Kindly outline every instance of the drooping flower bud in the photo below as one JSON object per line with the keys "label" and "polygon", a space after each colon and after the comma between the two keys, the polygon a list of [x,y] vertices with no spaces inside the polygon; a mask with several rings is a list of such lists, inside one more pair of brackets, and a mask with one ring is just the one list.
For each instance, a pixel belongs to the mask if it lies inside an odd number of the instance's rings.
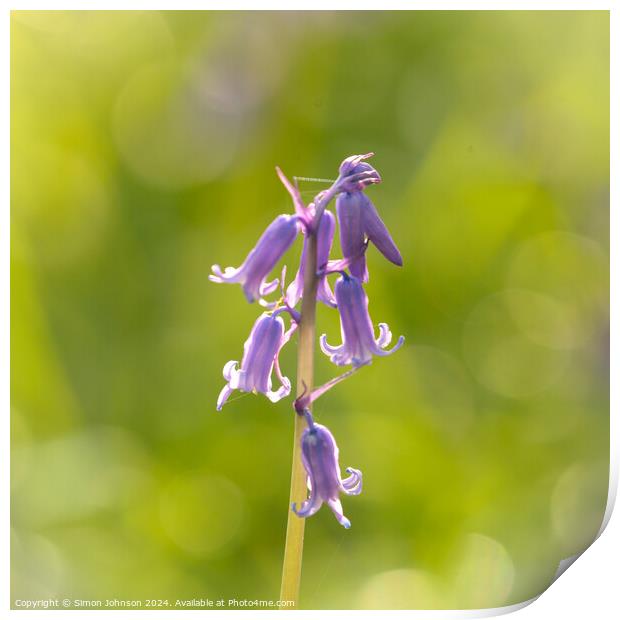
{"label": "drooping flower bud", "polygon": [[373,156],[373,152],[363,155],[354,155],[347,158],[343,161],[339,169],[339,176],[336,182],[337,192],[349,192],[360,191],[369,185],[381,182],[381,178],[378,172],[369,164],[362,161]]}
{"label": "drooping flower bud", "polygon": [[364,245],[367,237],[387,259],[400,267],[403,263],[402,257],[390,234],[370,199],[363,192],[358,191],[350,193],[341,193],[336,200],[336,208],[340,232],[341,249],[345,258],[350,260],[350,272],[364,282],[368,280],[368,275],[364,250]]}

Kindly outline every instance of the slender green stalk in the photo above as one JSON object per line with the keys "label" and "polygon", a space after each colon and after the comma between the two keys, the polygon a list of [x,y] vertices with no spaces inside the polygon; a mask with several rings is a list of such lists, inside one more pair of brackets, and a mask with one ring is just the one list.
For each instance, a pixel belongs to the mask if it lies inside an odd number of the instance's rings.
{"label": "slender green stalk", "polygon": [[[311,229],[308,233],[306,258],[304,265],[304,283],[299,334],[297,378],[297,397],[307,390],[312,390],[314,383],[314,362],[316,311],[316,301],[318,281],[317,274],[317,231],[326,206],[336,194],[337,182],[326,191],[321,193],[315,202],[315,214]],[[301,437],[306,425],[303,416],[295,415],[294,439],[291,482],[280,599],[294,602],[294,608],[298,605],[302,563],[305,521],[292,513],[290,507],[293,502],[299,505],[307,498],[307,488],[306,475],[301,458]]]}
{"label": "slender green stalk", "polygon": [[[289,508],[294,501],[298,506],[307,498],[306,474],[301,459],[301,436],[306,424],[303,416],[295,415],[294,444],[288,517],[281,587],[280,600],[294,601],[294,607],[298,605],[302,563],[305,519],[297,517]],[[298,352],[297,391],[298,396],[304,392],[304,387],[309,390],[313,387],[317,277],[317,243],[316,234],[308,236],[308,241],[304,271],[304,285],[302,302]]]}

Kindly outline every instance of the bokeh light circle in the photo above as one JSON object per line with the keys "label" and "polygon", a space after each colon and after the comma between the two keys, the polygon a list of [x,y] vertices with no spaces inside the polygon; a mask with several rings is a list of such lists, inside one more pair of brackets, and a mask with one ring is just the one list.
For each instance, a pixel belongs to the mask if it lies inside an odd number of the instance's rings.
{"label": "bokeh light circle", "polygon": [[465,537],[461,555],[457,558],[454,566],[455,576],[451,586],[451,594],[455,605],[461,608],[480,608],[497,607],[505,605],[513,585],[515,570],[512,559],[504,546],[496,540],[488,536],[477,533],[471,533]]}
{"label": "bokeh light circle", "polygon": [[442,598],[439,588],[432,576],[427,572],[416,569],[396,569],[377,574],[370,578],[361,588],[358,599],[360,608],[365,609],[432,609],[440,606]]}
{"label": "bokeh light circle", "polygon": [[[585,344],[600,330],[600,325],[607,315],[609,299],[608,286],[609,271],[608,260],[601,246],[593,240],[577,234],[561,231],[554,231],[540,234],[525,241],[517,249],[507,271],[506,286],[529,290],[552,298],[556,309],[557,323],[553,333],[548,332],[545,337],[549,346],[572,348]],[[546,322],[551,323],[553,309],[549,306],[545,312],[550,317]],[[517,310],[516,317],[523,313]]]}
{"label": "bokeh light circle", "polygon": [[550,504],[551,525],[554,536],[561,546],[563,558],[584,551],[594,539],[602,523],[606,505],[608,485],[608,473],[609,467],[607,462],[600,461],[595,463],[577,462],[567,468],[559,477],[554,487]]}
{"label": "bokeh light circle", "polygon": [[143,67],[128,82],[117,99],[113,120],[113,131],[120,154],[131,170],[149,184],[159,188],[180,189],[208,182],[219,176],[228,166],[236,150],[241,128],[238,115],[218,102],[216,97],[184,67],[173,60]]}
{"label": "bokeh light circle", "polygon": [[[539,344],[541,340],[551,340],[557,337],[555,328],[551,334],[545,331],[548,327],[548,307],[554,303],[545,299],[543,303],[531,305],[531,292],[518,290],[507,290],[487,297],[478,303],[470,314],[463,329],[463,345],[464,355],[470,369],[478,381],[491,391],[512,398],[525,398],[546,389],[560,376],[567,362],[567,352]],[[533,330],[538,340],[531,339],[529,335]],[[518,322],[514,320],[515,313],[520,318]],[[527,332],[522,329],[523,325],[527,326]]]}

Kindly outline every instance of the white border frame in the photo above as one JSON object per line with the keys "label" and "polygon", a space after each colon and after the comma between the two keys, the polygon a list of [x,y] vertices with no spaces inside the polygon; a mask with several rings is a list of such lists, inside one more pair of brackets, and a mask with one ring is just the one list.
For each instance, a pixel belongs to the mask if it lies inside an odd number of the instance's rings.
{"label": "white border frame", "polygon": [[[477,618],[498,616],[519,610],[522,618],[540,619],[558,616],[569,618],[595,614],[595,618],[619,617],[620,601],[617,596],[617,554],[620,547],[620,527],[618,517],[611,518],[616,496],[618,481],[620,435],[617,417],[618,388],[612,379],[610,409],[610,487],[604,521],[596,541],[583,553],[563,561],[556,576],[556,581],[537,597],[512,606],[482,610],[410,611],[365,611],[277,610],[278,618],[312,618],[319,616],[338,619],[386,616],[397,618]],[[10,80],[10,10],[93,9],[120,10],[346,10],[376,10],[376,4],[365,0],[338,2],[318,0],[293,7],[281,1],[261,2],[244,1],[214,2],[184,1],[175,4],[158,0],[148,2],[111,0],[85,3],[73,0],[59,3],[55,6],[49,2],[14,2],[6,10],[3,30],[2,70],[7,92],[2,100],[4,151],[5,206],[0,226],[0,241],[2,268],[0,272],[2,292],[0,339],[5,345],[0,355],[0,382],[5,413],[2,429],[0,513],[5,551],[0,569],[0,607],[10,618],[22,611],[10,609],[10,554],[6,552],[10,545],[9,479],[10,457],[10,280],[10,121],[8,87]],[[610,170],[618,170],[618,112],[620,105],[618,90],[618,42],[620,11],[613,3],[596,1],[543,1],[522,0],[518,2],[388,2],[382,4],[382,10],[609,10],[611,42],[610,55],[610,129],[611,137]],[[215,618],[266,618],[273,610],[168,610],[103,610],[81,611],[80,616],[93,614],[98,618],[135,618],[146,614],[150,617],[172,619],[207,614]],[[617,290],[613,280],[618,271],[620,256],[618,245],[619,218],[617,211],[618,191],[616,178],[612,173],[610,178],[611,289],[611,317],[617,316],[619,308]],[[611,354],[610,377],[620,377],[617,326],[611,321]],[[62,609],[27,611],[27,618],[45,618],[50,611],[57,617],[63,617]],[[78,610],[69,610],[70,615]]]}

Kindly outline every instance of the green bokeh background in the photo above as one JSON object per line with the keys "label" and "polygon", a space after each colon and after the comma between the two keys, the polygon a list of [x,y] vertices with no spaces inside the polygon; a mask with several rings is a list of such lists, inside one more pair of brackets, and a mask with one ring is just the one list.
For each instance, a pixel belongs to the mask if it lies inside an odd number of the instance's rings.
{"label": "green bokeh background", "polygon": [[[608,345],[609,157],[609,17],[607,12],[408,12],[404,13],[14,12],[11,35],[12,353],[12,598],[227,599],[277,599],[287,510],[293,416],[290,399],[272,406],[263,396],[243,396],[214,413],[225,361],[237,359],[259,308],[246,303],[239,288],[209,283],[210,264],[238,265],[269,221],[293,207],[273,171],[276,163],[291,175],[334,178],[343,157],[371,150],[384,182],[367,190],[402,250],[406,266],[397,269],[369,249],[371,314],[408,340],[395,356],[380,359],[317,402],[316,417],[331,428],[340,444],[341,464],[364,470],[364,493],[343,502],[354,527],[345,532],[325,509],[307,522],[301,605],[307,608],[462,608],[518,603],[546,589],[560,560],[585,548],[600,526],[606,502],[609,455]],[[335,343],[339,332],[336,312],[319,308],[319,329]],[[283,354],[283,370],[294,381],[296,353],[292,344]],[[336,373],[319,352],[317,382]],[[306,199],[325,186],[303,183]],[[297,261],[299,241],[288,262]]]}

